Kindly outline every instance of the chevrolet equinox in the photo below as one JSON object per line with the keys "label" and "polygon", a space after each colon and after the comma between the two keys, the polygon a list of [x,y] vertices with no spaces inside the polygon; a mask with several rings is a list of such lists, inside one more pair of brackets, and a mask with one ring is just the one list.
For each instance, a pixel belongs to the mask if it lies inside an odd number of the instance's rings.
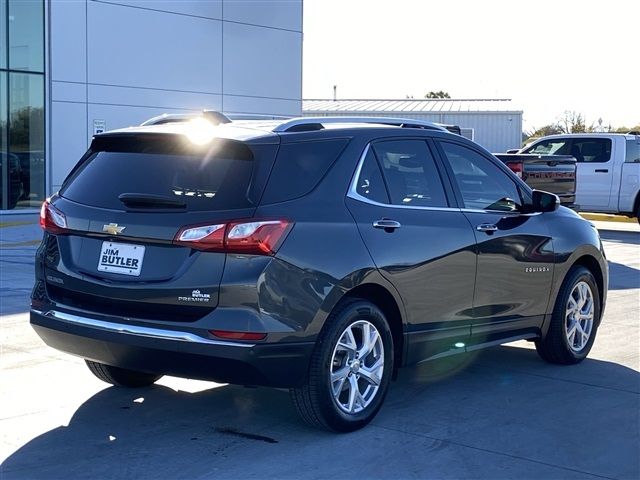
{"label": "chevrolet equinox", "polygon": [[397,367],[522,339],[532,341],[543,360],[561,365],[582,362],[592,347],[606,301],[608,269],[597,230],[571,210],[560,206],[557,196],[531,189],[484,148],[433,123],[387,118],[303,118],[274,121],[209,121],[205,115],[194,118],[163,118],[141,126],[98,134],[58,191],[41,206],[42,243],[37,251],[30,324],[50,347],[84,358],[91,372],[103,381],[122,387],[144,387],[167,375],[238,384],[288,388],[298,413],[311,425],[334,431],[353,431],[366,425],[379,411]]}

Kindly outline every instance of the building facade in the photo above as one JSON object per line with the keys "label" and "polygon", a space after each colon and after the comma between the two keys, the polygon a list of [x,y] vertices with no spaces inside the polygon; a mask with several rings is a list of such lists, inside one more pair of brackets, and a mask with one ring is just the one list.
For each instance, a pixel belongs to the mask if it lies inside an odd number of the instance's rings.
{"label": "building facade", "polygon": [[20,211],[38,208],[43,199],[58,189],[68,172],[87,148],[94,133],[138,124],[155,115],[211,109],[234,115],[300,115],[302,82],[302,0],[186,0],[173,2],[158,0],[0,0],[0,109],[1,211]]}
{"label": "building facade", "polygon": [[406,118],[460,126],[463,135],[473,140],[492,152],[498,153],[513,148],[519,148],[522,143],[522,110],[514,107],[509,99],[401,99],[397,100],[303,100],[303,115],[308,116],[358,116],[362,115],[371,116]]}

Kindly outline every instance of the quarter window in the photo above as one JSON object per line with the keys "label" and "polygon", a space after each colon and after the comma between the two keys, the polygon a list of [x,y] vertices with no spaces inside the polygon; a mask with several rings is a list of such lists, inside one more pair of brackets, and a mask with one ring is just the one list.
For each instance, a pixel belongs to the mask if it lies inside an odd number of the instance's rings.
{"label": "quarter window", "polygon": [[275,163],[262,199],[262,204],[269,204],[291,200],[304,196],[314,189],[335,162],[347,144],[348,139],[334,139],[330,140],[313,141],[285,144],[281,145]]}
{"label": "quarter window", "polygon": [[455,176],[455,180],[462,196],[465,208],[487,210],[515,211],[522,202],[516,184],[509,178],[507,174],[485,157],[473,150],[463,146],[443,141],[441,144],[447,158]]}
{"label": "quarter window", "polygon": [[626,144],[626,153],[625,162],[630,163],[640,163],[640,136],[632,139],[627,139]]}
{"label": "quarter window", "polygon": [[365,198],[380,203],[389,204],[389,198],[380,169],[372,149],[369,148],[358,177],[356,187],[356,193]]}
{"label": "quarter window", "polygon": [[381,168],[392,204],[396,205],[428,207],[447,207],[448,204],[440,176],[433,157],[426,142],[419,140],[399,140],[375,143],[373,148]]}

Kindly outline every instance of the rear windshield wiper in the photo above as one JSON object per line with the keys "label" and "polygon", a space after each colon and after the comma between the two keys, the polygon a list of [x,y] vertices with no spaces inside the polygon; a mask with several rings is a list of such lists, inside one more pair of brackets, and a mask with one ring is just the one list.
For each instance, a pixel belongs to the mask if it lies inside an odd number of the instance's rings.
{"label": "rear windshield wiper", "polygon": [[123,193],[118,196],[119,200],[128,207],[133,208],[170,208],[183,209],[187,206],[185,202],[168,197],[159,195],[136,193]]}

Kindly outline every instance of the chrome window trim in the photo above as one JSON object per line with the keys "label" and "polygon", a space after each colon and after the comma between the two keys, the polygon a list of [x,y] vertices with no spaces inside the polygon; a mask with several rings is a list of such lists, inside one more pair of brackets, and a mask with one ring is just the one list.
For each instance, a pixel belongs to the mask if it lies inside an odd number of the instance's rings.
{"label": "chrome window trim", "polygon": [[33,310],[34,312],[66,323],[83,326],[113,333],[149,338],[168,340],[196,344],[205,344],[231,347],[250,348],[256,345],[254,344],[236,343],[209,339],[187,332],[162,329],[115,323],[67,313],[54,310],[45,311]]}
{"label": "chrome window trim", "polygon": [[357,188],[358,180],[362,170],[365,159],[372,144],[368,143],[360,157],[347,194],[347,197],[360,202],[376,206],[399,209],[452,212],[469,213],[498,214],[507,216],[536,215],[541,212],[534,212],[530,214],[524,214],[520,212],[511,212],[500,210],[494,210],[448,207],[431,207],[387,204],[381,203],[367,198],[357,193]]}
{"label": "chrome window trim", "polygon": [[357,191],[357,186],[359,177],[366,157],[371,147],[371,143],[368,143],[365,148],[360,158],[355,172],[352,178],[347,197],[348,197],[361,202],[376,206],[399,209],[421,210],[430,211],[452,211],[459,212],[460,208],[446,207],[434,207],[418,206],[387,204],[381,203],[367,198],[361,195]]}
{"label": "chrome window trim", "polygon": [[473,213],[494,214],[492,215],[499,214],[505,216],[530,216],[539,215],[543,212],[538,212],[524,213],[515,211],[493,210],[474,209],[468,208],[463,208],[459,210],[464,213]]}

